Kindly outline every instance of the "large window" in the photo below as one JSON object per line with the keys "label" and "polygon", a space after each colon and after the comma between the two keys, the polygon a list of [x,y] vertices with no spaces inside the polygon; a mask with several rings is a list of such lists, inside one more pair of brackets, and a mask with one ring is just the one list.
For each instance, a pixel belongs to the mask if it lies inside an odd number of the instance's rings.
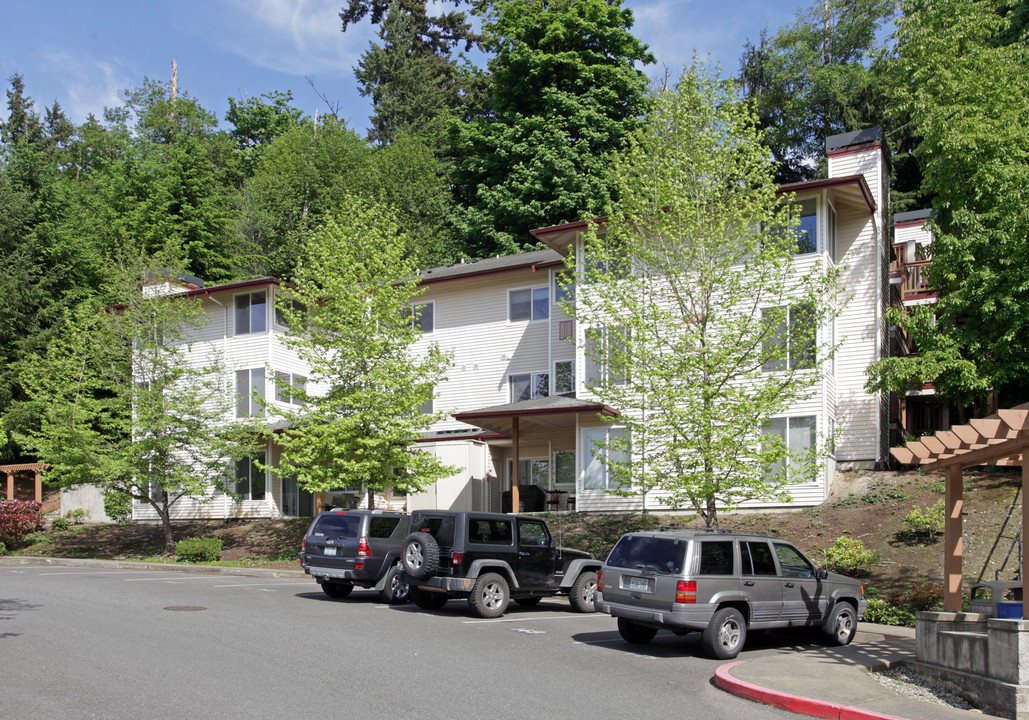
{"label": "large window", "polygon": [[817,480],[817,469],[813,462],[817,439],[817,418],[811,416],[773,418],[765,430],[764,435],[778,437],[789,452],[788,465],[786,458],[768,469],[771,477],[781,477],[784,471],[787,483],[813,482]]}
{"label": "large window", "polygon": [[574,485],[576,468],[575,465],[575,452],[570,450],[563,450],[553,452],[554,472],[554,477],[555,485],[560,486]]}
{"label": "large window", "polygon": [[560,303],[565,302],[574,303],[575,297],[574,275],[569,272],[560,272],[555,274],[554,279],[554,304],[560,306]]}
{"label": "large window", "polygon": [[404,312],[405,316],[410,317],[414,328],[425,334],[430,334],[434,332],[434,302],[429,302],[413,305]]}
{"label": "large window", "polygon": [[252,456],[235,461],[235,490],[242,500],[265,500],[265,472],[257,465],[257,461],[264,459],[257,456]]}
{"label": "large window", "polygon": [[279,402],[298,405],[304,405],[301,394],[306,393],[307,378],[302,375],[276,371],[275,375],[276,381],[275,396],[275,400]]}
{"label": "large window", "polygon": [[266,291],[257,292],[235,295],[235,335],[264,332],[267,330],[267,310]]}
{"label": "large window", "polygon": [[797,254],[804,254],[816,252],[818,246],[817,239],[817,199],[809,198],[798,202],[800,209],[800,222],[796,232]]}
{"label": "large window", "polygon": [[585,451],[585,461],[583,487],[589,490],[615,490],[621,488],[623,484],[613,471],[612,464],[627,464],[630,458],[622,446],[627,438],[626,430],[621,428],[598,428],[584,430],[583,435]]}
{"label": "large window", "polygon": [[566,394],[575,392],[575,360],[557,361],[554,367],[554,373],[553,394]]}
{"label": "large window", "polygon": [[586,377],[588,383],[597,384],[609,383],[623,385],[627,380],[626,329],[619,327],[588,328],[585,335]]}
{"label": "large window", "polygon": [[265,383],[265,368],[254,368],[236,371],[236,391],[237,395],[236,416],[240,418],[252,415],[259,416],[264,415]]}
{"label": "large window", "polygon": [[767,372],[783,371],[788,367],[792,369],[809,369],[814,367],[817,328],[815,324],[813,307],[806,302],[791,307],[763,310],[763,318],[766,324],[774,325],[772,333],[765,342],[765,352],[772,356],[762,364],[762,369]]}
{"label": "large window", "polygon": [[509,306],[509,321],[536,321],[549,319],[549,287],[539,287],[528,289],[510,290],[508,294]]}
{"label": "large window", "polygon": [[509,375],[509,383],[511,394],[511,402],[517,402],[525,400],[542,398],[549,396],[549,373],[543,372],[531,373]]}

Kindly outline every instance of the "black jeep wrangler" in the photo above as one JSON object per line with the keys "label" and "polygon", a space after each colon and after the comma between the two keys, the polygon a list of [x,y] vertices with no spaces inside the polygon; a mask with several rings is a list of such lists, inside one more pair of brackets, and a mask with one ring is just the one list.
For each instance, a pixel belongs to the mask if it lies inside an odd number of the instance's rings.
{"label": "black jeep wrangler", "polygon": [[408,588],[400,579],[401,569],[399,558],[403,540],[409,530],[409,517],[404,513],[380,510],[331,510],[319,514],[312,522],[303,541],[300,558],[305,573],[313,576],[325,593],[334,598],[346,598],[355,587],[376,588],[385,602],[399,604],[407,601]]}
{"label": "black jeep wrangler", "polygon": [[545,521],[538,518],[496,513],[437,511],[417,511],[411,514],[411,532],[404,541],[401,557],[404,571],[400,580],[410,585],[410,599],[423,609],[440,609],[450,598],[467,598],[471,613],[484,618],[494,618],[503,615],[511,599],[524,606],[536,605],[542,598],[566,593],[574,610],[585,613],[594,612],[594,596],[600,563],[588,553],[556,547]]}

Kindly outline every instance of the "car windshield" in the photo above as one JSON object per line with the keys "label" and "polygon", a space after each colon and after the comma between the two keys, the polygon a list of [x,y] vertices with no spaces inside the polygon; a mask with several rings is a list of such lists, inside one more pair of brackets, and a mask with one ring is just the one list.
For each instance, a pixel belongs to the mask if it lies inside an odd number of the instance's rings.
{"label": "car windshield", "polygon": [[356,537],[360,529],[361,517],[356,515],[349,515],[333,513],[321,516],[312,531],[312,535],[318,537]]}
{"label": "car windshield", "polygon": [[660,573],[677,574],[681,573],[688,541],[681,538],[663,538],[627,535],[622,537],[612,551],[607,560],[607,565],[612,566]]}

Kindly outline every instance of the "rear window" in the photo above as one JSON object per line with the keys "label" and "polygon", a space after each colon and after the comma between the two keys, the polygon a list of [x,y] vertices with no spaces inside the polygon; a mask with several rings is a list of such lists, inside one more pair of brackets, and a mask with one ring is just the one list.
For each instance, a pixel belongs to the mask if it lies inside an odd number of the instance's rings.
{"label": "rear window", "polygon": [[387,538],[391,536],[402,518],[398,517],[371,517],[369,523],[369,536],[376,538]]}
{"label": "rear window", "polygon": [[699,575],[733,575],[733,541],[705,541],[700,544],[700,562]]}
{"label": "rear window", "polygon": [[448,515],[440,517],[413,516],[411,522],[411,532],[427,532],[433,536],[440,545],[447,547],[453,547],[454,531],[454,518]]}
{"label": "rear window", "polygon": [[607,559],[607,565],[617,567],[652,571],[661,573],[678,574],[682,572],[688,540],[681,538],[666,538],[626,535],[619,540]]}
{"label": "rear window", "polygon": [[310,533],[315,537],[347,537],[352,538],[357,537],[361,523],[361,516],[357,515],[333,514],[321,515]]}

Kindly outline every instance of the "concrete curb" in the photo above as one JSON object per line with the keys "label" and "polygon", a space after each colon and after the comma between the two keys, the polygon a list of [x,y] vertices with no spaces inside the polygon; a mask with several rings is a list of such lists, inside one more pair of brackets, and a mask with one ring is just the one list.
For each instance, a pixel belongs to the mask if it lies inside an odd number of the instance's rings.
{"label": "concrete curb", "polygon": [[907,720],[895,716],[786,693],[765,688],[740,680],[731,674],[732,668],[745,664],[744,660],[719,666],[715,672],[715,682],[716,686],[734,695],[793,712],[821,718],[830,718],[834,720]]}
{"label": "concrete curb", "polygon": [[20,556],[12,557],[0,557],[0,567],[8,566],[37,566],[41,565],[140,570],[154,570],[202,574],[258,577],[279,579],[290,578],[310,578],[301,570],[289,570],[181,564],[177,563],[154,563],[126,561]]}

